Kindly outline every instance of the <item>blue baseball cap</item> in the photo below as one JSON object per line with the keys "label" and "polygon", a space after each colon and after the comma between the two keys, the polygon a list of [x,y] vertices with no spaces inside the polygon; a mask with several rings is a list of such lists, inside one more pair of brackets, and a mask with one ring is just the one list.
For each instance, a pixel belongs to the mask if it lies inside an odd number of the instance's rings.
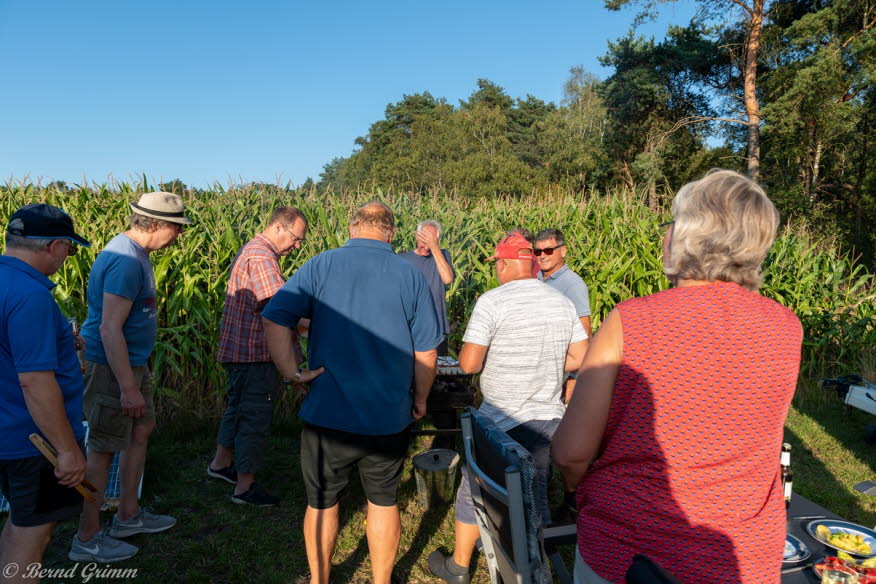
{"label": "blue baseball cap", "polygon": [[90,247],[92,242],[75,233],[71,217],[59,208],[43,203],[26,205],[17,210],[11,217],[7,229],[8,234],[31,239],[68,239],[84,247]]}

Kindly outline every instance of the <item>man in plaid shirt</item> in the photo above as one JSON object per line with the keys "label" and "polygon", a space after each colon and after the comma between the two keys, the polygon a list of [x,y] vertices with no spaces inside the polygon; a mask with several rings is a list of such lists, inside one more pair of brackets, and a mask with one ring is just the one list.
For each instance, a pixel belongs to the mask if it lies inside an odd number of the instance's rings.
{"label": "man in plaid shirt", "polygon": [[228,404],[218,431],[216,453],[207,470],[208,475],[236,485],[231,501],[259,506],[276,505],[280,500],[256,484],[255,475],[261,465],[264,446],[270,430],[274,405],[280,389],[280,379],[267,348],[261,316],[262,309],[285,282],[280,270],[279,258],[302,246],[306,236],[307,222],[301,211],[294,207],[281,206],[274,210],[268,226],[240,249],[232,264],[220,330],[218,361],[224,365],[228,374]]}

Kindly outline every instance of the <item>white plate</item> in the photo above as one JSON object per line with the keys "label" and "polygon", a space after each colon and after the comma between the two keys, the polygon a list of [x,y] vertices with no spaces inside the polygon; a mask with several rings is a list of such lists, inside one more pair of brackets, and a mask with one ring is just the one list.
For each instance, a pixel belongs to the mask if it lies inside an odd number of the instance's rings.
{"label": "white plate", "polygon": [[[846,552],[851,555],[866,558],[876,557],[876,531],[859,525],[844,521],[827,519],[819,519],[809,523],[806,527],[807,532],[814,538],[829,547]],[[871,546],[871,554],[864,554],[836,546],[818,535],[817,527],[821,525],[827,526],[833,532],[841,532],[856,535],[861,535],[865,542]]]}
{"label": "white plate", "polygon": [[796,563],[808,559],[811,553],[807,546],[799,539],[787,533],[784,550],[783,563]]}

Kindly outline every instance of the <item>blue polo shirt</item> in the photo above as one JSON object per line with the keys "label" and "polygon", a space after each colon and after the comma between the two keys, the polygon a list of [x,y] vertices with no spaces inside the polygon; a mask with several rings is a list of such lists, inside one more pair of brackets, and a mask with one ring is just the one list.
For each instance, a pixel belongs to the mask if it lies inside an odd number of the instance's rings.
{"label": "blue polo shirt", "polygon": [[414,352],[436,349],[442,337],[430,289],[423,275],[412,265],[394,253],[390,245],[374,239],[349,239],[343,247],[321,253],[303,265],[272,299],[262,312],[263,318],[292,329],[300,318],[310,318],[308,367],[312,369],[325,367],[326,371],[312,382],[299,414],[304,421],[317,426],[365,435],[385,435],[398,433],[411,423]]}
{"label": "blue polo shirt", "polygon": [[17,374],[42,371],[53,371],[61,391],[68,420],[78,441],[84,438],[82,402],[84,388],[80,365],[73,346],[72,329],[60,310],[51,292],[55,284],[39,271],[19,259],[0,255],[0,437],[0,460],[17,459],[41,455],[28,439],[30,433],[40,433],[27,408]]}
{"label": "blue polo shirt", "polygon": [[591,316],[591,311],[589,301],[589,293],[588,288],[579,275],[569,269],[568,265],[564,265],[551,276],[545,277],[543,272],[539,272],[538,279],[542,281],[563,294],[573,302],[578,317]]}

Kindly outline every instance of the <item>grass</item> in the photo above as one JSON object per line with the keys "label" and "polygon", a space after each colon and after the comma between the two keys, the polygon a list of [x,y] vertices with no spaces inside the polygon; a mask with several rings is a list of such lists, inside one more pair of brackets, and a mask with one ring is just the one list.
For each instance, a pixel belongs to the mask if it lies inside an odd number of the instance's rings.
{"label": "grass", "polygon": [[[876,479],[876,445],[867,444],[864,438],[865,427],[874,421],[874,417],[856,409],[848,410],[832,392],[819,387],[818,380],[802,380],[785,426],[786,441],[792,444],[792,463],[795,491],[853,522],[868,526],[876,525],[876,499],[854,491],[853,487],[857,482]],[[873,374],[865,369],[864,376],[874,380]]]}
{"label": "grass", "polygon": [[[143,504],[178,517],[179,525],[165,533],[129,539],[142,550],[136,557],[115,566],[140,570],[136,582],[163,584],[168,582],[205,583],[305,583],[309,579],[301,529],[306,502],[298,461],[300,425],[285,408],[275,425],[266,455],[266,468],[258,479],[284,500],[277,508],[257,509],[230,503],[231,485],[206,477],[205,470],[213,454],[216,427],[197,423],[177,423],[156,433],[149,450],[143,496]],[[876,499],[853,491],[853,484],[876,476],[876,448],[864,442],[864,427],[874,419],[858,410],[847,413],[837,398],[819,387],[815,380],[803,380],[786,424],[786,440],[791,443],[795,491],[855,523],[871,526],[876,522]],[[399,500],[402,517],[402,534],[395,574],[401,581],[416,584],[437,581],[428,574],[425,561],[431,550],[453,548],[453,505],[423,509],[417,502],[414,475],[408,458],[402,478]],[[370,567],[364,527],[365,498],[354,475],[350,490],[341,503],[341,528],[333,564],[333,582],[370,583]],[[66,554],[76,526],[69,522],[59,527],[46,555],[46,568],[70,567]],[[482,556],[472,582],[483,584],[489,582]],[[430,437],[416,437],[410,454],[429,448]]]}
{"label": "grass", "polygon": [[[309,575],[301,530],[306,500],[298,459],[300,424],[287,416],[275,425],[266,454],[265,470],[257,479],[284,501],[278,507],[262,509],[231,503],[232,485],[206,477],[205,471],[214,451],[216,426],[190,425],[187,431],[180,425],[158,430],[150,445],[143,491],[143,504],[178,518],[178,525],[162,534],[136,536],[127,540],[141,548],[136,557],[112,566],[139,569],[138,584],[173,582],[227,584],[258,582],[266,584],[308,582]],[[402,533],[395,573],[403,581],[413,583],[434,582],[424,562],[429,553],[437,548],[453,549],[453,504],[423,509],[417,501],[415,480],[409,457],[403,473],[398,501],[402,517]],[[341,503],[341,528],[333,563],[332,582],[370,583],[370,564],[364,526],[366,502],[355,473],[349,491]],[[46,555],[45,568],[65,568],[72,564],[65,558],[76,527],[71,521],[58,527]],[[431,437],[417,437],[411,449],[412,454],[430,447]],[[482,557],[474,582],[489,583]],[[104,513],[105,524],[112,515]]]}

